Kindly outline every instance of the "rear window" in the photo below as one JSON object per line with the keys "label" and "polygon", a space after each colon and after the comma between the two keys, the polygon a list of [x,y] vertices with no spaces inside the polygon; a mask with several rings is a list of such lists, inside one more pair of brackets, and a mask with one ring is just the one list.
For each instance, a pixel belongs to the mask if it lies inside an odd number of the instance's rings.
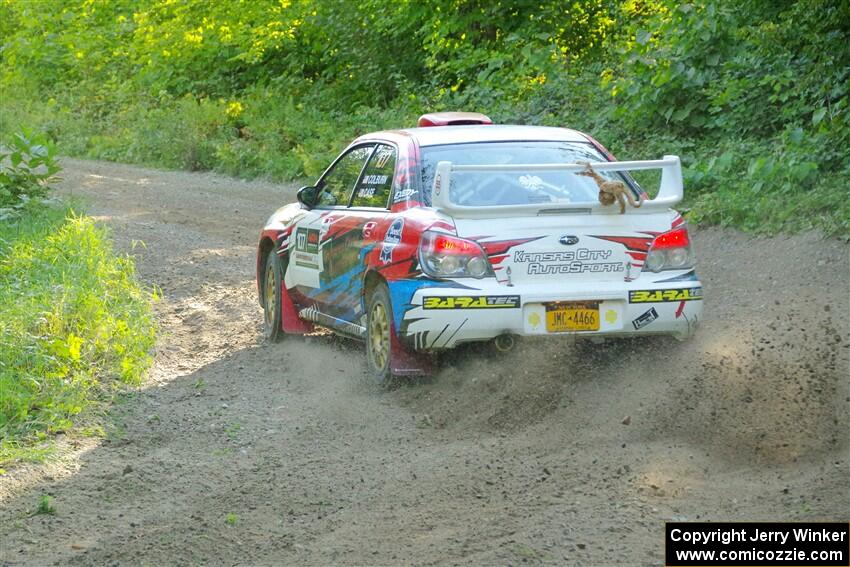
{"label": "rear window", "polygon": [[[566,204],[597,202],[598,187],[592,179],[565,171],[512,171],[508,172],[453,172],[450,197],[453,203],[464,206],[489,206],[539,204],[543,203]],[[591,163],[608,161],[592,144],[579,142],[519,141],[447,145],[424,147],[421,151],[422,160],[421,177],[423,193],[429,205],[436,166],[441,161],[448,161],[458,165],[558,164],[586,161]],[[598,172],[605,178],[624,180],[635,189],[633,180],[618,173]]]}

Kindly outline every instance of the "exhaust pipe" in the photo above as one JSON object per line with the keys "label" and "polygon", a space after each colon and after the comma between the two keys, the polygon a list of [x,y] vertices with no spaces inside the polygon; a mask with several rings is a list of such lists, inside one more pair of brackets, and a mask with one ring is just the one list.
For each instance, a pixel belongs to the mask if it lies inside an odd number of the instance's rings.
{"label": "exhaust pipe", "polygon": [[509,334],[498,335],[494,340],[493,343],[497,351],[504,353],[510,352],[514,348],[516,344],[516,340],[514,336]]}

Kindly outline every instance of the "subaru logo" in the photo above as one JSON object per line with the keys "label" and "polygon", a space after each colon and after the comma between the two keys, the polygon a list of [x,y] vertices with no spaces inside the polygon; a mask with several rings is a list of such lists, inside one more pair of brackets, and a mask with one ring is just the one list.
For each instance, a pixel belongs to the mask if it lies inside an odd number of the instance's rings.
{"label": "subaru logo", "polygon": [[573,245],[579,242],[579,237],[572,235],[563,235],[559,240],[560,243],[568,246]]}

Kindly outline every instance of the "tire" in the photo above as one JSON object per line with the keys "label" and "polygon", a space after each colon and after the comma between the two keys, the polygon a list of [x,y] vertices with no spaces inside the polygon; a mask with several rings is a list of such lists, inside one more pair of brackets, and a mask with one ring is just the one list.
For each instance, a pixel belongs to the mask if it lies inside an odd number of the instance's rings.
{"label": "tire", "polygon": [[281,292],[282,276],[281,263],[274,249],[272,249],[267,256],[265,264],[262,283],[264,316],[263,333],[265,338],[272,343],[280,340],[284,334],[281,328],[282,321],[281,306]]}
{"label": "tire", "polygon": [[394,327],[392,317],[392,306],[388,290],[385,284],[379,283],[372,291],[368,299],[367,308],[367,319],[366,340],[367,362],[369,372],[378,384],[388,385],[394,381],[390,365]]}

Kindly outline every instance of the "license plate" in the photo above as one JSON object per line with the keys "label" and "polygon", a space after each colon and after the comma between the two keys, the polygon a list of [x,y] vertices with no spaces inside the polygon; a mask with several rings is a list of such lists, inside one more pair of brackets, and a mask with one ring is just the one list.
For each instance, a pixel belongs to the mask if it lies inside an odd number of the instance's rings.
{"label": "license plate", "polygon": [[545,305],[547,330],[549,332],[590,331],[599,330],[599,302],[560,302],[558,303],[550,303]]}

